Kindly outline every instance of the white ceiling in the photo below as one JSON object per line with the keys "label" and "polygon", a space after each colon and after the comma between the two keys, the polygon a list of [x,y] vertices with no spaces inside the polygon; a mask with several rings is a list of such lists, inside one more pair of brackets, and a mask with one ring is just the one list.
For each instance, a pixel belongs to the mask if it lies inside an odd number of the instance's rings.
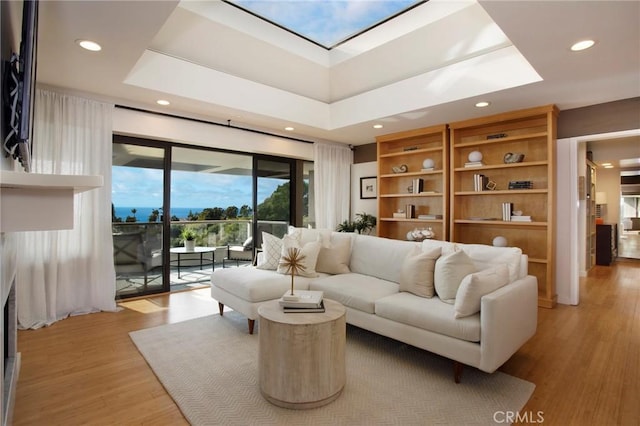
{"label": "white ceiling", "polygon": [[[374,142],[377,135],[552,103],[562,110],[640,96],[640,1],[471,1],[432,0],[330,52],[219,1],[146,1],[41,1],[37,76],[39,83],[104,99],[122,105],[212,121],[263,130],[309,140],[328,140],[357,145]],[[573,42],[590,37],[598,42],[591,50],[573,54],[568,48]],[[103,45],[103,51],[94,54],[80,49],[74,41],[85,37]],[[489,108],[479,109],[472,106],[481,99],[492,102]],[[160,107],[154,102],[161,98],[171,100],[170,107]],[[372,129],[373,123],[384,123],[384,129]],[[286,126],[296,127],[290,134],[281,130]]]}

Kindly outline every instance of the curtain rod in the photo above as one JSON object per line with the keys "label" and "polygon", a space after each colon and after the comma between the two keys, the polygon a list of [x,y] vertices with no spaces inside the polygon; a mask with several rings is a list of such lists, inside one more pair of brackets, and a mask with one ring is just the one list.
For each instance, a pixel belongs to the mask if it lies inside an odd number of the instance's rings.
{"label": "curtain rod", "polygon": [[231,125],[231,120],[227,120],[227,124],[220,123],[207,120],[181,116],[173,114],[154,111],[147,110],[139,108],[115,104],[115,107],[118,108],[158,115],[173,118],[182,119],[200,123],[214,125],[259,134],[281,138],[303,143],[312,144],[315,142],[293,137],[281,135],[264,131]]}

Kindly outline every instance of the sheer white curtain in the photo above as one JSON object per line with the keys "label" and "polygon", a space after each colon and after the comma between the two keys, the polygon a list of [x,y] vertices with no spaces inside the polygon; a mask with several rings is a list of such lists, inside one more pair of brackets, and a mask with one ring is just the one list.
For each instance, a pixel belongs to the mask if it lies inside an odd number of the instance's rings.
{"label": "sheer white curtain", "polygon": [[115,310],[115,277],[111,231],[111,169],[112,147],[112,105],[38,89],[36,94],[33,153],[33,173],[103,175],[104,187],[74,195],[74,230],[24,232],[18,236],[18,266],[16,282],[19,328],[40,328],[71,315]]}
{"label": "sheer white curtain", "polygon": [[350,147],[343,145],[335,145],[323,143],[314,143],[314,165],[315,181],[314,185],[315,205],[315,218],[317,228],[325,228],[334,229],[342,222],[350,219],[351,176],[350,171],[353,160],[353,154]]}

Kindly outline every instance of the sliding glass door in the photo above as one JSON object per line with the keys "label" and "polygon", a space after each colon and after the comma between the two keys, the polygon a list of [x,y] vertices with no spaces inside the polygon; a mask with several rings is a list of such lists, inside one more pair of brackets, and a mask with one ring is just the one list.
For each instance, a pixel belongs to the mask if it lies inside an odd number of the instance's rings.
{"label": "sliding glass door", "polygon": [[[171,268],[170,279],[171,291],[208,285],[211,273],[216,264],[221,264],[228,254],[230,248],[242,247],[249,254],[253,254],[252,233],[253,207],[252,157],[248,155],[230,153],[182,147],[173,147],[171,161],[170,234],[170,260]],[[191,244],[185,237],[188,233],[193,237]]]}
{"label": "sliding glass door", "polygon": [[113,144],[112,189],[112,228],[115,272],[116,272],[116,298],[137,296],[165,290],[163,272],[163,232],[162,216],[164,201],[164,176],[166,149],[129,143]]}
{"label": "sliding glass door", "polygon": [[288,225],[313,225],[312,163],[277,157],[229,152],[115,135],[113,148],[112,217],[114,260],[117,278],[116,295],[121,298],[208,286],[213,268],[251,264],[256,249],[261,247],[262,231],[281,237],[287,233]]}

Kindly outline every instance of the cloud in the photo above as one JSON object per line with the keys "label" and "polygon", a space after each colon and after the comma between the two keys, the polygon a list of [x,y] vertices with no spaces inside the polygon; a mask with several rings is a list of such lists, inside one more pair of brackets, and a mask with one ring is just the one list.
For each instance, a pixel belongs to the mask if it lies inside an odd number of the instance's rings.
{"label": "cloud", "polygon": [[420,1],[421,0],[300,0],[296,1],[266,0],[238,0],[233,3],[286,27],[297,33],[329,47],[346,38],[362,31]]}

